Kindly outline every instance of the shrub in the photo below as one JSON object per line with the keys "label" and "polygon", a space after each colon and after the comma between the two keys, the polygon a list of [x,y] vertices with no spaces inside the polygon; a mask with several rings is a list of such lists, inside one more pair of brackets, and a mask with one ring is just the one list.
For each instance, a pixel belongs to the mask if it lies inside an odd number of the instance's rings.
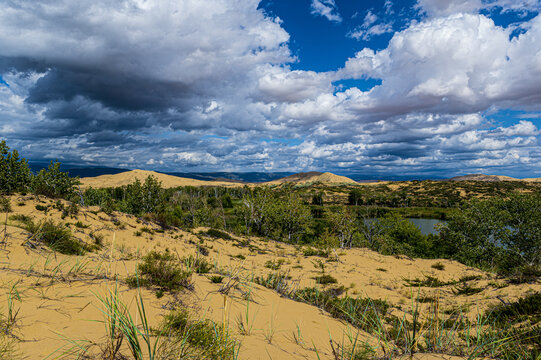
{"label": "shrub", "polygon": [[44,211],[45,213],[48,209],[48,207],[46,206],[42,206],[44,205],[37,204],[35,207],[35,209],[39,211]]}
{"label": "shrub", "polygon": [[172,254],[168,249],[163,253],[152,251],[145,255],[137,268],[137,274],[127,278],[128,285],[132,287],[142,286],[147,287],[155,286],[162,290],[169,291],[173,291],[178,290],[182,287],[192,289],[193,287],[191,280],[192,271],[184,270],[181,267],[177,257]]}
{"label": "shrub", "polygon": [[55,251],[57,251],[63,254],[76,255],[82,255],[87,249],[86,245],[73,237],[70,230],[64,226],[59,224],[55,224],[52,220],[46,220],[36,224],[31,219],[25,219],[25,229],[32,234],[32,238],[45,244]]}
{"label": "shrub", "polygon": [[541,321],[541,292],[536,292],[518,300],[512,303],[498,305],[492,308],[490,312],[490,316],[500,323],[516,323],[521,322],[528,318],[534,324]]}
{"label": "shrub", "polygon": [[0,197],[0,212],[6,213],[12,211],[10,199],[6,197]]}
{"label": "shrub", "polygon": [[326,274],[318,276],[315,277],[316,283],[324,285],[329,284],[337,283],[337,279],[330,275]]}
{"label": "shrub", "polygon": [[224,278],[223,276],[218,275],[214,275],[209,278],[210,279],[212,283],[222,283],[222,282]]}
{"label": "shrub", "polygon": [[209,263],[206,259],[191,255],[189,256],[184,258],[183,261],[188,269],[194,271],[199,274],[205,274],[209,272],[213,267],[213,265]]}
{"label": "shrub", "polygon": [[216,229],[210,229],[205,233],[209,236],[215,238],[219,238],[227,240],[231,240],[232,238],[229,234],[223,231]]}
{"label": "shrub", "polygon": [[436,263],[431,265],[432,268],[438,270],[443,271],[445,269],[445,265],[440,262],[438,262]]}

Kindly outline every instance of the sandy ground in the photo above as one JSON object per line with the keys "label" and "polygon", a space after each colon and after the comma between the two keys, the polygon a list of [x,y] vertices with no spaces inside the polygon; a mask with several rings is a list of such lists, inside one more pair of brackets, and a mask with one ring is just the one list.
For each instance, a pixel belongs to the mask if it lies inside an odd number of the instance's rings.
{"label": "sandy ground", "polygon": [[[214,239],[201,234],[206,229],[197,229],[191,232],[176,229],[136,235],[143,227],[159,230],[157,226],[121,213],[106,214],[95,208],[83,208],[76,218],[60,219],[61,212],[51,207],[47,213],[35,209],[37,204],[44,206],[54,204],[49,199],[15,195],[10,198],[14,214],[27,214],[37,221],[46,218],[67,224],[77,238],[90,243],[90,233],[102,234],[105,244],[102,250],[82,256],[68,256],[53,253],[46,248],[24,246],[29,235],[11,220],[6,227],[7,237],[0,233],[0,241],[4,240],[0,252],[0,311],[5,315],[9,293],[13,299],[13,306],[18,312],[13,334],[21,359],[52,358],[71,348],[90,345],[90,353],[98,356],[105,339],[104,315],[98,298],[117,288],[135,316],[136,291],[128,288],[124,283],[125,276],[133,274],[140,257],[152,249],[163,251],[167,248],[181,256],[194,255],[199,242],[209,250],[208,260],[222,273],[230,275],[223,280],[238,279],[237,287],[225,295],[218,290],[225,285],[212,283],[207,275],[193,275],[195,289],[173,296],[168,294],[159,299],[149,290],[142,291],[151,324],[157,326],[170,305],[180,301],[195,314],[225,324],[241,342],[240,359],[317,359],[333,359],[329,339],[348,345],[348,339],[357,337],[371,343],[377,341],[369,335],[333,318],[316,307],[286,299],[275,292],[248,281],[251,277],[265,275],[272,271],[265,266],[270,262],[281,263],[278,270],[291,275],[291,283],[301,288],[315,285],[314,277],[322,273],[316,266],[318,260],[324,261],[326,273],[334,276],[350,295],[386,300],[393,305],[392,313],[399,315],[410,309],[412,296],[430,296],[439,298],[444,309],[461,309],[471,317],[501,301],[512,301],[530,292],[541,290],[541,284],[512,285],[499,289],[488,284],[495,281],[493,275],[447,260],[423,260],[381,255],[365,249],[337,250],[331,259],[304,256],[301,247],[253,238],[236,238],[232,240]],[[455,280],[465,275],[479,275],[483,279],[470,282],[473,286],[485,288],[482,292],[471,296],[454,296],[452,286],[437,288],[413,288],[405,286],[405,279],[424,278],[426,274],[444,281]],[[438,355],[423,354],[416,359],[452,359]],[[238,327],[242,318],[248,331],[241,332]],[[436,270],[431,266],[442,262],[445,270]],[[75,227],[79,220],[86,228]]]}

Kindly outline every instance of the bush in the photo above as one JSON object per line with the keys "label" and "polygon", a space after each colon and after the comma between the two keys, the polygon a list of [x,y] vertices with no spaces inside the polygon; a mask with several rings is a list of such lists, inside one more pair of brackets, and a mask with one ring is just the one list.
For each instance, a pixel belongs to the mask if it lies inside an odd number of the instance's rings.
{"label": "bush", "polygon": [[83,255],[87,249],[86,245],[73,237],[70,230],[61,224],[56,224],[51,220],[46,220],[36,224],[31,219],[25,219],[24,221],[26,230],[32,234],[32,238],[45,244],[55,251],[65,254],[72,255]]}
{"label": "bush", "polygon": [[193,287],[191,280],[192,272],[181,268],[178,258],[171,253],[167,248],[163,254],[156,251],[152,251],[145,255],[137,268],[137,274],[127,278],[128,285],[132,287],[142,286],[147,287],[155,286],[162,290],[169,291],[173,291],[178,290],[182,287],[192,289]]}
{"label": "bush", "polygon": [[328,284],[337,283],[337,279],[330,275],[326,274],[318,276],[315,277],[316,283],[324,285]]}

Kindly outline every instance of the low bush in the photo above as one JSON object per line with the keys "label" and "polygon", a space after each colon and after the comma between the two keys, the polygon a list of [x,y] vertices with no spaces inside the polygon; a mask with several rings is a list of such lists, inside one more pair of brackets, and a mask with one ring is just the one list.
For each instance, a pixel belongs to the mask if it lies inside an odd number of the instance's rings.
{"label": "low bush", "polygon": [[142,262],[138,264],[137,273],[127,278],[127,282],[130,287],[139,287],[137,286],[150,287],[154,286],[165,291],[175,291],[184,288],[192,289],[193,285],[191,281],[192,271],[182,269],[178,258],[167,249],[164,253],[153,251],[150,252],[143,257]]}
{"label": "low bush", "polygon": [[216,229],[210,229],[206,232],[206,236],[207,235],[214,238],[219,238],[227,240],[232,240],[233,238],[227,233],[223,231]]}
{"label": "low bush", "polygon": [[32,236],[31,238],[45,244],[52,249],[63,254],[76,255],[83,255],[87,249],[87,245],[73,237],[70,230],[63,225],[54,223],[52,220],[47,220],[35,223],[30,219],[24,219],[25,229],[30,232]]}
{"label": "low bush", "polygon": [[[222,325],[215,323],[210,320],[192,320],[186,309],[179,309],[171,312],[165,316],[161,331],[169,336],[175,335],[180,340],[178,345],[183,346],[187,344],[196,349],[190,353],[201,359],[231,359],[236,358],[237,346],[237,342],[229,336],[228,332]],[[174,357],[177,358],[185,358],[183,357]]]}
{"label": "low bush", "polygon": [[330,275],[326,274],[318,276],[315,277],[315,279],[316,283],[324,285],[329,284],[337,283],[337,279]]}

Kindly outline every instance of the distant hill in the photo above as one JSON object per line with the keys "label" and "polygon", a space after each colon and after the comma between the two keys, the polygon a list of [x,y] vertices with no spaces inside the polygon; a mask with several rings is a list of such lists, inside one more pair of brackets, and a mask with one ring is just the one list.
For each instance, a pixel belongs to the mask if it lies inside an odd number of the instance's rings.
{"label": "distant hill", "polygon": [[143,182],[148,176],[152,175],[162,182],[162,186],[168,188],[182,186],[239,186],[239,183],[228,181],[206,181],[179,177],[152,171],[138,170],[132,170],[116,174],[108,175],[102,175],[95,177],[89,177],[81,178],[82,187],[92,187],[96,188],[124,186],[132,183],[137,179]]}
{"label": "distant hill", "polygon": [[322,173],[320,172],[307,172],[305,173],[299,173],[295,174],[279,179],[268,182],[266,183],[270,184],[274,184],[295,183],[299,184],[314,183],[318,182],[322,183],[345,184],[358,184],[355,181],[347,177],[336,175],[329,172]]}
{"label": "distant hill", "polygon": [[459,176],[448,179],[448,181],[483,181],[488,182],[511,181],[520,181],[533,182],[537,182],[541,181],[541,178],[533,178],[519,179],[506,176],[493,175],[475,174],[471,174],[469,175]]}

